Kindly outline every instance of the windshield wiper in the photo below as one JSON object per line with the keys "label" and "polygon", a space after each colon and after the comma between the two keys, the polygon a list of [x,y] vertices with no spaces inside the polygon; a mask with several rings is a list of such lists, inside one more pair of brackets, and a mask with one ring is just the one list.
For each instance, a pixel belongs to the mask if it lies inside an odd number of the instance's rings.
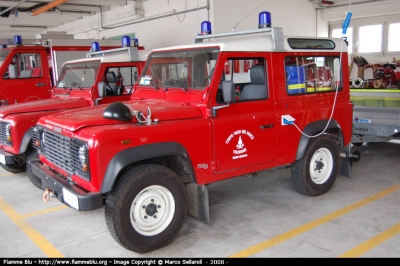
{"label": "windshield wiper", "polygon": [[182,90],[185,91],[186,91],[187,87],[185,83],[183,81],[177,80],[176,79],[176,83],[181,86]]}
{"label": "windshield wiper", "polygon": [[153,87],[157,90],[159,89],[152,79],[150,81]]}
{"label": "windshield wiper", "polygon": [[[71,86],[77,86],[81,91],[82,89],[81,85],[80,87],[81,84],[77,82],[71,82]],[[72,90],[72,87],[71,88]]]}

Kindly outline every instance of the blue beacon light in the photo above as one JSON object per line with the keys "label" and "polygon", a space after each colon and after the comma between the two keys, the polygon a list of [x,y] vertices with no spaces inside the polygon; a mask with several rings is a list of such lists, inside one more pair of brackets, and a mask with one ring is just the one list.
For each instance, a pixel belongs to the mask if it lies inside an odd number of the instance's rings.
{"label": "blue beacon light", "polygon": [[15,35],[14,38],[14,44],[17,45],[22,45],[22,39],[20,35]]}
{"label": "blue beacon light", "polygon": [[122,39],[122,47],[127,47],[131,46],[131,41],[129,36],[123,36]]}
{"label": "blue beacon light", "polygon": [[201,35],[205,35],[212,34],[211,25],[212,24],[208,21],[203,21],[201,24]]}
{"label": "blue beacon light", "polygon": [[100,51],[100,46],[98,42],[92,42],[91,48],[91,52],[95,52]]}
{"label": "blue beacon light", "polygon": [[265,11],[260,13],[259,14],[259,21],[258,28],[270,28],[272,24],[271,21],[271,16],[270,12]]}

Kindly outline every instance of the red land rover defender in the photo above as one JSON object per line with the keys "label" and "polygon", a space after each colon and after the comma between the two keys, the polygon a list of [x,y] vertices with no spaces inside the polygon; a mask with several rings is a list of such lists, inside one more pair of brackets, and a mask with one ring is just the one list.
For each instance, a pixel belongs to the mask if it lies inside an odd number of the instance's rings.
{"label": "red land rover defender", "polygon": [[54,197],[76,210],[91,210],[105,206],[105,216],[108,229],[116,241],[124,247],[135,252],[148,252],[169,244],[181,229],[188,213],[206,222],[210,221],[207,184],[268,169],[290,167],[294,186],[301,193],[308,196],[316,196],[326,193],[332,188],[338,174],[351,176],[351,159],[349,148],[352,132],[352,106],[349,93],[347,47],[342,39],[289,37],[283,36],[282,29],[269,27],[257,30],[198,36],[193,44],[153,50],[149,55],[141,77],[128,102],[116,102],[106,106],[101,106],[42,117],[33,130],[33,138],[40,155],[40,160],[30,162],[32,174],[36,176],[45,190],[44,200]]}
{"label": "red land rover defender", "polygon": [[[50,99],[46,99],[0,107],[0,166],[9,172],[22,172],[26,170],[26,160],[38,157],[36,149],[32,148],[31,142],[32,134],[31,129],[41,116],[51,114],[65,110],[75,109],[120,101],[126,101],[130,99],[130,95],[134,84],[140,75],[146,59],[146,51],[141,47],[127,47],[88,53],[87,58],[65,62],[62,68],[59,81],[54,88]],[[40,183],[28,172],[28,176],[36,186],[41,187]],[[98,83],[106,90],[103,96],[99,96]]]}
{"label": "red land rover defender", "polygon": [[[9,105],[37,100],[50,98],[54,84],[58,79],[58,75],[62,64],[67,61],[84,57],[92,48],[93,40],[79,39],[57,39],[35,40],[30,45],[22,44],[22,40],[20,36],[14,36],[14,45],[2,45],[0,49],[0,105]],[[118,48],[121,44],[116,40],[99,40],[103,50],[107,49]],[[59,35],[66,38],[72,36],[66,35]]]}

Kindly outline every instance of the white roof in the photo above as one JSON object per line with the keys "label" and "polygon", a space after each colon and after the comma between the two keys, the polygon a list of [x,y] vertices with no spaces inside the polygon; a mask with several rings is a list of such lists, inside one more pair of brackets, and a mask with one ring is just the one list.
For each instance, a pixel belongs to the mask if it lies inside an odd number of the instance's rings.
{"label": "white roof", "polygon": [[[213,47],[217,46],[220,47],[220,51],[226,51],[230,52],[232,51],[255,52],[269,52],[274,51],[274,42],[273,44],[271,33],[266,32],[262,33],[255,33],[251,35],[242,35],[227,37],[213,38],[209,41],[207,39],[197,43],[185,45],[174,46],[156,49],[152,51],[161,51],[181,49],[190,49],[203,47]],[[283,46],[286,51],[305,52],[319,51],[330,52],[339,52],[343,49],[343,52],[347,52],[347,46],[341,39],[335,38],[306,37],[303,36],[283,36]],[[287,40],[290,38],[295,38],[315,40],[332,40],[335,44],[335,49],[331,50],[327,49],[292,49],[289,45]],[[279,52],[283,50],[275,50]]]}
{"label": "white roof", "polygon": [[[144,50],[136,50],[132,55],[132,49],[129,53],[127,49],[119,49],[121,50],[114,53],[105,54],[104,56],[97,56],[89,58],[84,58],[73,60],[67,61],[63,64],[85,62],[100,60],[102,64],[103,63],[108,63],[129,62],[142,61],[146,61],[148,53],[148,51]],[[117,49],[111,49],[114,50],[119,50]],[[110,51],[112,50],[107,50]]]}

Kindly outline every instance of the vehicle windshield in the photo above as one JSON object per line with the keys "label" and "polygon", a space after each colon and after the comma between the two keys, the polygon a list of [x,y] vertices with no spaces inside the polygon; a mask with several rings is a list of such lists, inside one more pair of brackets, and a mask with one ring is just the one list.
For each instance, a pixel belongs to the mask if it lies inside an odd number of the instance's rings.
{"label": "vehicle windshield", "polygon": [[216,62],[219,54],[219,50],[214,48],[201,48],[203,49],[191,50],[185,50],[161,52],[152,53],[149,57],[146,66],[140,79],[139,85],[153,87],[156,89],[163,88],[161,89],[170,88],[193,89],[202,90],[209,84],[209,80]]}
{"label": "vehicle windshield", "polygon": [[4,51],[0,51],[0,68],[10,53],[10,51],[6,50]]}
{"label": "vehicle windshield", "polygon": [[100,65],[100,60],[94,60],[96,61],[91,61],[70,63],[66,63],[63,67],[60,74],[60,78],[57,87],[60,88],[80,88],[78,89],[89,88],[94,85],[96,78]]}

